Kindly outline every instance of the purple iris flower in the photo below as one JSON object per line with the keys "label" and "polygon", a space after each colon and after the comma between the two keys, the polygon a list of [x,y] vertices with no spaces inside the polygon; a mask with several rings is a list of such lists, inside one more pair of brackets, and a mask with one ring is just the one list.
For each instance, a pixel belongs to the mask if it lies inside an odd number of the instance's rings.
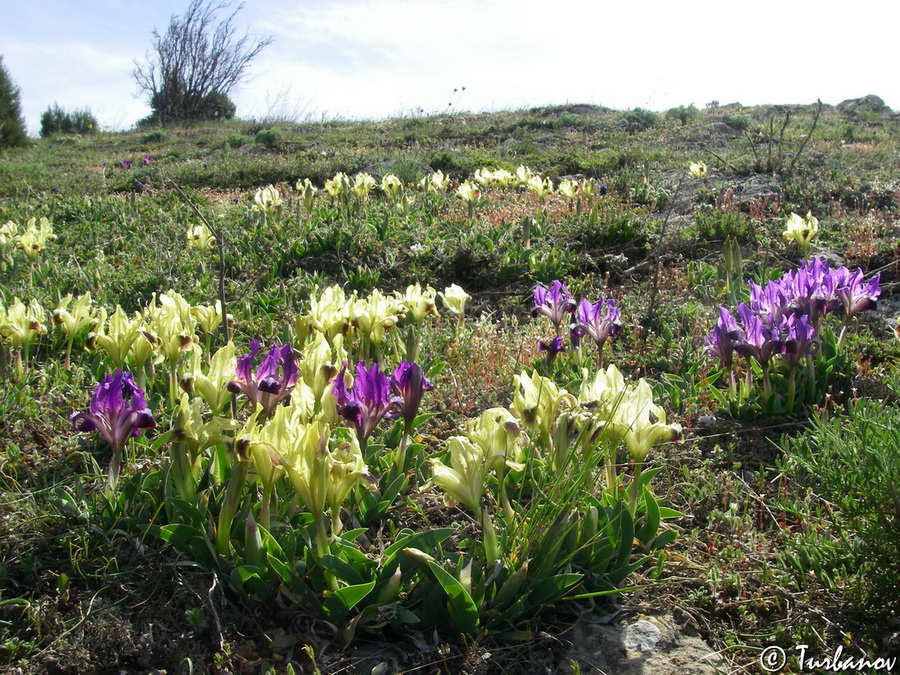
{"label": "purple iris flower", "polygon": [[869,282],[865,282],[862,270],[858,267],[855,272],[850,273],[847,269],[842,267],[834,272],[837,279],[837,287],[834,294],[840,302],[844,309],[846,317],[850,318],[862,311],[876,309],[878,297],[881,293],[880,284],[880,273],[875,275]]}
{"label": "purple iris flower", "polygon": [[121,168],[126,169],[131,169],[132,167],[132,163],[131,161],[126,159],[121,162]]}
{"label": "purple iris flower", "polygon": [[390,380],[390,390],[396,396],[402,398],[403,402],[399,411],[399,416],[403,418],[407,427],[410,428],[418,413],[424,392],[434,390],[433,386],[425,376],[424,371],[417,363],[404,361],[399,364],[392,374]]}
{"label": "purple iris flower", "polygon": [[538,350],[542,352],[547,352],[549,361],[552,361],[557,355],[565,350],[565,345],[563,337],[559,336],[549,341],[551,342],[538,341]]}
{"label": "purple iris flower", "polygon": [[727,308],[720,306],[720,315],[710,336],[705,341],[707,354],[712,358],[719,359],[722,363],[723,368],[728,369],[732,366],[734,346],[735,342],[741,334],[741,330],[736,321]]}
{"label": "purple iris flower", "polygon": [[782,278],[782,286],[791,299],[792,306],[797,313],[807,314],[815,326],[823,314],[838,308],[840,304],[835,295],[836,287],[838,278],[828,268],[826,260],[818,256],[809,261],[803,260],[800,268],[786,273]]}
{"label": "purple iris flower", "polygon": [[277,405],[289,396],[298,379],[299,371],[291,344],[286,342],[283,346],[274,345],[253,374],[251,374],[251,366],[254,358],[260,349],[258,340],[252,340],[250,353],[237,357],[236,378],[226,386],[233,393],[243,392],[255,407],[262,405],[265,417],[271,415]]}
{"label": "purple iris flower", "polygon": [[781,283],[777,281],[768,282],[764,287],[758,285],[753,280],[749,280],[750,290],[750,308],[758,315],[770,317],[773,324],[777,325],[790,304],[790,297],[785,291]]}
{"label": "purple iris flower", "polygon": [[601,196],[605,196],[608,192],[608,186],[604,183],[599,186],[599,193]]}
{"label": "purple iris flower", "polygon": [[141,435],[143,429],[154,429],[155,421],[147,404],[144,391],[137,386],[131,373],[117,370],[113,376],[107,375],[96,388],[87,412],[72,413],[71,420],[75,431],[84,432],[98,431],[103,439],[117,454],[121,453],[129,438]]}
{"label": "purple iris flower", "polygon": [[567,314],[575,313],[576,305],[569,294],[566,284],[558,280],[554,280],[549,289],[540,284],[536,286],[534,293],[534,307],[531,313],[533,317],[542,314],[548,317],[554,325],[558,334],[560,324],[562,324]]}
{"label": "purple iris flower", "polygon": [[142,166],[147,166],[151,165],[154,161],[152,157],[148,154],[143,156],[142,161]]}
{"label": "purple iris flower", "polygon": [[780,327],[784,334],[784,339],[781,352],[790,368],[795,368],[801,358],[810,352],[817,342],[816,333],[807,316],[790,315],[783,319]]}
{"label": "purple iris flower", "polygon": [[[620,333],[622,328],[620,313],[613,299],[602,300],[592,304],[584,298],[578,306],[576,314],[576,321],[572,329],[573,336],[577,333],[579,338],[585,335],[589,335],[601,350],[606,340]],[[603,313],[604,305],[606,309]]]}
{"label": "purple iris flower", "polygon": [[746,358],[753,357],[762,368],[766,368],[773,355],[781,352],[782,344],[779,331],[773,331],[771,324],[753,312],[751,308],[744,303],[740,303],[738,311],[743,327],[742,335],[734,345],[734,350]]}
{"label": "purple iris flower", "polygon": [[358,361],[356,368],[356,374],[352,388],[348,390],[344,377],[347,367],[346,362],[334,382],[332,392],[337,401],[338,415],[348,420],[354,425],[360,445],[364,445],[382,418],[393,409],[400,409],[405,401],[399,396],[391,397],[391,383],[387,375],[382,373],[375,361],[368,370],[365,361]]}
{"label": "purple iris flower", "polygon": [[715,327],[721,332],[734,340],[738,339],[742,334],[742,330],[734,317],[726,307],[720,305],[720,315]]}

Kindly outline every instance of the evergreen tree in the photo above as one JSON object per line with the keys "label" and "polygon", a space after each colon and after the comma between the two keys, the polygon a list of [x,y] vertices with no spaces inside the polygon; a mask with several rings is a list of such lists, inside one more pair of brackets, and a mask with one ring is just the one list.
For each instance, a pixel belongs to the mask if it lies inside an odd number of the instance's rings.
{"label": "evergreen tree", "polygon": [[11,147],[19,147],[29,144],[25,129],[25,123],[21,113],[20,94],[19,89],[13,83],[3,63],[2,56],[0,56],[0,149]]}

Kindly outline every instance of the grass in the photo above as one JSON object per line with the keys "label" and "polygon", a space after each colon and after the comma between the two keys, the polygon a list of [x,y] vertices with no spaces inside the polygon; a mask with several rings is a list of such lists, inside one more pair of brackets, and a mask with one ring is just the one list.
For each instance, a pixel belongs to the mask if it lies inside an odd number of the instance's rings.
{"label": "grass", "polygon": [[[171,186],[180,187],[223,238],[224,293],[240,352],[252,338],[282,341],[294,338],[294,322],[320,288],[333,283],[358,292],[401,291],[414,281],[440,288],[456,282],[471,294],[465,328],[456,333],[447,315],[422,332],[422,357],[435,373],[424,405],[435,416],[419,431],[426,456],[437,456],[466,419],[513,400],[513,378],[523,367],[542,363],[535,346],[549,328],[529,317],[533,285],[564,277],[577,297],[614,297],[626,323],[620,336],[605,347],[605,358],[631,377],[649,377],[658,404],[687,431],[685,443],[651,450],[654,494],[661,505],[686,514],[670,526],[679,536],[629,577],[626,604],[684,612],[735,670],[753,668],[763,646],[808,643],[824,654],[841,644],[855,653],[885,654],[885,642],[899,629],[889,621],[896,555],[865,565],[894,538],[882,500],[848,499],[851,488],[867,495],[874,467],[896,465],[896,396],[891,386],[900,351],[891,331],[897,273],[897,210],[900,197],[900,130],[894,117],[851,119],[826,106],[791,172],[757,174],[769,151],[793,159],[814,119],[815,106],[793,106],[791,122],[776,139],[785,109],[725,107],[702,110],[684,119],[586,106],[563,106],[512,112],[416,117],[369,123],[331,122],[269,125],[239,120],[180,129],[51,137],[0,155],[0,223],[48,217],[58,235],[33,264],[13,248],[3,248],[0,305],[33,298],[49,310],[67,293],[89,292],[104,307],[136,311],[170,288],[194,303],[212,303],[219,295],[219,259],[185,247],[185,233],[198,216]],[[562,652],[535,638],[522,650],[510,649],[499,631],[463,641],[452,631],[365,634],[385,655],[361,645],[342,653],[331,628],[287,602],[263,611],[181,554],[120,524],[106,527],[97,512],[108,455],[72,431],[67,415],[86,408],[91,388],[108,366],[77,337],[71,371],[60,367],[65,348],[52,327],[31,348],[31,366],[21,380],[4,382],[0,402],[0,667],[24,672],[195,671],[264,667],[368,672],[382,660],[396,668],[433,667],[457,673],[478,663],[489,672],[529,672],[558,666]],[[720,253],[726,239],[742,249],[738,280],[778,278],[797,258],[780,238],[785,215],[813,211],[822,231],[812,248],[882,275],[882,310],[861,320],[848,339],[850,371],[835,380],[819,407],[790,417],[736,419],[721,410],[713,393],[716,374],[702,347],[721,306],[741,299]],[[408,185],[439,169],[459,184],[480,168],[515,170],[521,163],[552,179],[579,174],[610,187],[579,213],[559,194],[542,203],[530,192],[487,187],[472,218],[452,193],[416,197],[405,212],[380,196],[350,210],[320,193],[310,218],[292,187],[307,177],[319,188],[337,172],[395,173]],[[449,525],[477,534],[468,511],[441,507],[440,493],[428,486],[407,501],[409,522]],[[560,602],[553,617],[519,622],[510,628],[560,633],[584,607]],[[254,189],[277,184],[286,200],[278,220],[264,222],[252,208]],[[706,161],[711,175],[674,192],[689,161]],[[653,324],[645,323],[655,268],[659,293]],[[141,472],[154,473],[166,451],[139,457]],[[668,235],[659,248],[660,223],[669,216]]]}

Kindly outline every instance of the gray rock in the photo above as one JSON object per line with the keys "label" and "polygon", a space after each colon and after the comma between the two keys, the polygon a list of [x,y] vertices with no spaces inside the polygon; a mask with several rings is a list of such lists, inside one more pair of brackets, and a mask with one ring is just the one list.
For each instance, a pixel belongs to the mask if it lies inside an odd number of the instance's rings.
{"label": "gray rock", "polygon": [[756,200],[763,199],[774,201],[782,198],[783,194],[783,190],[780,178],[774,175],[764,174],[754,174],[748,180],[744,181],[736,192],[737,202],[742,205]]}
{"label": "gray rock", "polygon": [[598,675],[676,675],[681,673],[695,675],[714,675],[727,672],[727,664],[721,656],[699,637],[689,624],[680,624],[670,615],[653,616],[640,615],[607,625],[582,620],[563,636],[569,643],[561,665],[561,673],[571,674],[576,672]]}
{"label": "gray rock", "polygon": [[657,625],[649,621],[641,620],[626,626],[622,633],[622,643],[626,650],[642,652],[651,652],[663,639],[663,634]]}
{"label": "gray rock", "polygon": [[863,97],[854,99],[848,99],[839,103],[836,107],[837,111],[850,116],[857,116],[861,112],[884,113],[891,113],[890,109],[879,96],[873,95],[868,95]]}

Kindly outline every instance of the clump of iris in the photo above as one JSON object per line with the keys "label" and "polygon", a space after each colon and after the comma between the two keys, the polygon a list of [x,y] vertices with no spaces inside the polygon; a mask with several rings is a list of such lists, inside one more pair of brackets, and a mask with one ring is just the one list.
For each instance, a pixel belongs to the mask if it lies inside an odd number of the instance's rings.
{"label": "clump of iris", "polygon": [[116,369],[115,375],[107,375],[96,388],[87,411],[72,413],[71,420],[74,430],[80,432],[90,432],[97,431],[102,439],[111,448],[112,456],[109,468],[109,486],[111,490],[115,488],[121,471],[122,459],[126,445],[130,438],[140,436],[144,430],[155,428],[155,420],[147,404],[145,392],[136,385],[132,373]]}

